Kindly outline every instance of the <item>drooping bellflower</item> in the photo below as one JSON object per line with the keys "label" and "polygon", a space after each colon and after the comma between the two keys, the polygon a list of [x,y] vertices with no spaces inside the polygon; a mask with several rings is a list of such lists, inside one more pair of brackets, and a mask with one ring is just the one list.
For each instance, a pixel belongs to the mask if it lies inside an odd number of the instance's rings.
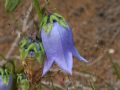
{"label": "drooping bellflower", "polygon": [[10,77],[7,85],[5,84],[3,79],[1,75],[0,77],[0,90],[11,90],[12,84],[12,80],[13,82],[11,75]]}
{"label": "drooping bellflower", "polygon": [[11,62],[13,61],[5,63],[1,68],[0,66],[0,90],[10,90],[14,87],[11,86],[13,86],[13,82],[14,74],[13,76],[14,72],[14,69],[15,71],[13,63]]}
{"label": "drooping bellflower", "polygon": [[53,64],[54,63],[55,63],[65,72],[69,74],[72,74],[73,60],[73,56],[77,57],[78,59],[78,60],[86,62],[88,61],[85,59],[80,55],[75,47],[73,39],[72,31],[70,27],[67,24],[63,18],[63,17],[57,14],[54,14],[52,15],[47,18],[45,16],[45,19],[43,23],[43,28],[41,32],[41,36],[43,44],[43,46],[45,50],[47,58],[47,60],[45,62],[43,70],[43,76],[49,71]]}

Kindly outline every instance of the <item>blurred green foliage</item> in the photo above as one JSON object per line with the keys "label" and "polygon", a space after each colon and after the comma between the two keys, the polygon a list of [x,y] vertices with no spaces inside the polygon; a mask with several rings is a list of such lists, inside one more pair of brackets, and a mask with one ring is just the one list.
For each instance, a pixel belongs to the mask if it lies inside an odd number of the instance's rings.
{"label": "blurred green foliage", "polygon": [[20,4],[21,0],[5,0],[5,7],[6,11],[11,12],[15,10],[19,4]]}

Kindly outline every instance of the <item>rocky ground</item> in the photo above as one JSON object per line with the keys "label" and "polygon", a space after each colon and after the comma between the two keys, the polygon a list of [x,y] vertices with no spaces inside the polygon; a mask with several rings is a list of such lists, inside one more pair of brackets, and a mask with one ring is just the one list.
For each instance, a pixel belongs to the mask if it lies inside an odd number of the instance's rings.
{"label": "rocky ground", "polygon": [[[75,58],[74,62],[73,75],[69,81],[66,80],[64,84],[60,84],[60,87],[69,87],[69,89],[67,90],[120,90],[120,81],[116,78],[120,75],[114,73],[114,71],[116,72],[115,68],[113,66],[115,65],[118,69],[119,74],[120,72],[119,67],[116,66],[120,66],[120,14],[120,0],[51,0],[50,3],[50,7],[65,17],[71,27],[73,31],[75,43],[77,48],[80,52],[89,62],[88,64],[80,63]],[[5,55],[7,54],[10,48],[16,37],[16,33],[14,32],[21,30],[22,25],[21,22],[24,17],[26,11],[30,5],[30,1],[29,3],[28,0],[25,0],[25,3],[22,2],[19,6],[17,10],[13,13],[12,14],[5,12],[4,5],[4,1],[0,0],[0,54]],[[17,51],[12,55],[19,55],[19,53],[17,47],[16,48]],[[56,80],[60,81],[57,77]],[[93,88],[97,87],[97,89]]]}

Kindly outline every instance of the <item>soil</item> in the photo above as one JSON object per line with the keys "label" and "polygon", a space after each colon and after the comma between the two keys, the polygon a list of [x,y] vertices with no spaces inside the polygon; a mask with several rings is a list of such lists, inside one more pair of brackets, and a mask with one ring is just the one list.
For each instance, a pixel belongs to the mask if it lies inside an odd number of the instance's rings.
{"label": "soil", "polygon": [[[120,82],[117,78],[117,74],[114,73],[113,63],[114,63],[120,66],[120,14],[120,0],[51,0],[50,3],[50,7],[65,17],[66,21],[68,22],[72,29],[76,46],[82,56],[83,56],[90,62],[87,64],[80,62],[76,59],[74,61],[73,75],[71,78],[73,82],[73,86],[77,86],[77,89],[69,89],[72,90],[92,90],[95,86],[100,90],[120,90],[120,85],[119,87]],[[10,48],[16,37],[16,30],[21,30],[21,21],[24,17],[25,12],[28,8],[30,4],[31,3],[27,1],[29,0],[23,0],[26,2],[24,3],[22,2],[18,7],[15,12],[11,13],[7,13],[4,8],[4,1],[0,0],[0,54],[5,55],[6,55]],[[16,51],[15,55],[19,55],[18,48],[19,47],[16,47],[17,53]],[[72,88],[74,87],[69,87]]]}

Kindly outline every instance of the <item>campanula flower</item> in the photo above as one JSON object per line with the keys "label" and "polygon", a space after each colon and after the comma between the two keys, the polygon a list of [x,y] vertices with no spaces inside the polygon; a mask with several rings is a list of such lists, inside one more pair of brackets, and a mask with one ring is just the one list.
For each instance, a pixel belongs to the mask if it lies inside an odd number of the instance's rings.
{"label": "campanula flower", "polygon": [[12,77],[13,76],[10,76],[8,84],[6,85],[3,80],[2,76],[0,76],[0,90],[11,90],[12,84],[12,80],[13,82]]}
{"label": "campanula flower", "polygon": [[[42,29],[41,33],[42,43],[43,41],[43,46],[45,50],[47,58],[47,61],[46,59],[45,64],[43,70],[43,76],[49,71],[53,64],[54,63],[55,63],[65,72],[71,75],[72,74],[73,60],[73,56],[77,57],[78,59],[78,60],[86,62],[88,61],[85,59],[80,55],[75,47],[73,39],[72,31],[70,27],[66,24],[65,25],[66,21],[65,23],[64,21],[61,17],[61,16],[57,14],[57,15],[55,14],[54,16],[50,17],[50,21],[49,19],[50,22],[46,24],[48,27],[49,29],[49,25],[52,25],[52,29],[47,32],[46,29],[45,31],[46,27]],[[52,17],[53,20],[51,20]]]}

